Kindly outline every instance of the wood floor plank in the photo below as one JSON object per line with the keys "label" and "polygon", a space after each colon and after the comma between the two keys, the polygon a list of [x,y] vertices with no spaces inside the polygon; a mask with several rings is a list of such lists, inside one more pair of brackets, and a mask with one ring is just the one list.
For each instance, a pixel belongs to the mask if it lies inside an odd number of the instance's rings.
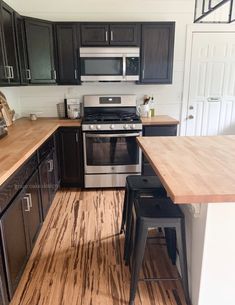
{"label": "wood floor plank", "polygon": [[[85,191],[66,189],[58,192],[51,207],[19,285],[10,305],[124,305],[128,305],[130,276],[129,269],[124,265],[122,257],[123,256],[124,236],[119,234],[124,192],[120,190],[93,190]],[[140,282],[135,304],[140,305],[185,305],[184,298],[180,282],[170,281],[166,282],[150,283]],[[148,243],[145,259],[141,273],[146,276],[160,276],[177,276],[176,268],[172,267],[163,245],[158,246]]]}

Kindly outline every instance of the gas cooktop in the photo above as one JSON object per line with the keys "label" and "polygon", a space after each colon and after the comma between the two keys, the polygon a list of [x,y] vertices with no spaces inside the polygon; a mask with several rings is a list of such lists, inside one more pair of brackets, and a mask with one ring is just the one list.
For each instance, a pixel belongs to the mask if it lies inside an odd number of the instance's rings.
{"label": "gas cooktop", "polygon": [[83,123],[108,123],[106,124],[111,123],[131,123],[136,122],[134,123],[139,123],[141,122],[140,118],[137,114],[129,113],[99,113],[95,114],[90,114],[86,116],[83,120]]}

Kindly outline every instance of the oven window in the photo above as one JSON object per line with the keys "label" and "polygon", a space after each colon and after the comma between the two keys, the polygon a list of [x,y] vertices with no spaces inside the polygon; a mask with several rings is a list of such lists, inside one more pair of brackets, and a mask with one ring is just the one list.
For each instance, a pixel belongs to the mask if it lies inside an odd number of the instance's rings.
{"label": "oven window", "polygon": [[92,133],[90,138],[88,133],[86,136],[86,149],[87,165],[97,165],[101,166],[110,165],[137,165],[139,162],[139,148],[137,144],[135,136],[127,137],[122,136],[118,137],[112,137],[112,135],[107,135],[100,137],[98,135],[94,137]]}
{"label": "oven window", "polygon": [[122,58],[118,57],[116,58],[81,58],[81,74],[85,76],[94,75],[122,75],[123,71],[122,70]]}

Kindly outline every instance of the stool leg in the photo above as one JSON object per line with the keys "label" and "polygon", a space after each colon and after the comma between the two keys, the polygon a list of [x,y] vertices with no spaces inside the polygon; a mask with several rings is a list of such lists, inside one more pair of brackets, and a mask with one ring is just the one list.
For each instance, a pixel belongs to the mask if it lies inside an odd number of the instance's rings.
{"label": "stool leg", "polygon": [[138,284],[139,273],[141,268],[144,255],[145,251],[146,242],[148,231],[147,227],[143,223],[143,222],[137,219],[136,230],[134,245],[133,256],[133,262],[132,266],[131,275],[130,294],[129,305],[133,305],[135,297]]}
{"label": "stool leg", "polygon": [[126,212],[126,229],[125,233],[124,252],[124,256],[125,264],[127,265],[129,264],[130,256],[130,241],[131,229],[132,213],[132,209],[135,197],[135,192],[131,191],[128,190],[127,206],[126,207],[127,211]]}
{"label": "stool leg", "polygon": [[165,233],[165,237],[166,241],[168,255],[171,260],[173,265],[177,264],[176,263],[176,233],[174,228],[164,228]]}
{"label": "stool leg", "polygon": [[124,201],[122,215],[122,220],[121,225],[120,234],[122,234],[124,230],[124,226],[126,222],[127,205],[128,195],[127,184],[125,190]]}
{"label": "stool leg", "polygon": [[186,245],[185,228],[185,223],[183,217],[180,221],[180,224],[176,225],[177,243],[179,254],[180,265],[182,276],[182,282],[186,300],[187,305],[191,305],[190,297],[189,295],[188,278],[187,259]]}

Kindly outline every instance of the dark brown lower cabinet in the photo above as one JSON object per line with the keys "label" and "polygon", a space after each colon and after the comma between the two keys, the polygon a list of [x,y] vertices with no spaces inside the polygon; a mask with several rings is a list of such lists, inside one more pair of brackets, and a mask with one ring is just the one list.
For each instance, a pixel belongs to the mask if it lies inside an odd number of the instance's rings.
{"label": "dark brown lower cabinet", "polygon": [[56,154],[54,150],[52,150],[48,155],[42,162],[39,167],[40,179],[40,186],[42,205],[43,218],[44,220],[50,207],[55,194],[58,187],[57,182],[55,168],[56,170],[55,164],[56,166]]}
{"label": "dark brown lower cabinet", "polygon": [[38,185],[39,187],[39,182],[38,171],[36,171],[36,172],[32,177],[27,184],[26,189],[26,194],[29,198],[30,206],[30,210],[27,214],[27,224],[29,236],[30,245],[31,249],[32,249],[35,243],[41,227],[42,223],[41,202],[41,200]]}
{"label": "dark brown lower cabinet", "polygon": [[3,246],[4,258],[7,276],[7,280],[10,297],[11,299],[13,295],[24,269],[27,262],[30,251],[30,244],[27,229],[27,217],[26,213],[28,213],[30,209],[29,204],[29,199],[26,195],[26,191],[24,188],[12,203],[3,215],[0,222]]}
{"label": "dark brown lower cabinet", "polygon": [[1,251],[0,253],[0,305],[7,305],[9,304],[9,300],[8,296],[7,289],[6,279],[5,272],[3,264],[3,256]]}
{"label": "dark brown lower cabinet", "polygon": [[81,128],[76,128],[66,127],[59,130],[60,139],[59,144],[59,152],[61,168],[61,185],[66,186],[83,187],[83,175],[84,171],[83,168],[82,137]]}
{"label": "dark brown lower cabinet", "polygon": [[[173,125],[157,125],[143,126],[143,136],[176,136],[177,134],[177,125],[175,124]],[[149,176],[156,175],[149,162],[145,157],[143,153],[142,160],[142,175]]]}
{"label": "dark brown lower cabinet", "polygon": [[10,297],[12,297],[16,288],[33,247],[37,237],[42,223],[40,194],[38,188],[38,171],[36,171],[16,198],[3,215],[0,222],[3,247],[3,253],[7,276],[7,280]]}

